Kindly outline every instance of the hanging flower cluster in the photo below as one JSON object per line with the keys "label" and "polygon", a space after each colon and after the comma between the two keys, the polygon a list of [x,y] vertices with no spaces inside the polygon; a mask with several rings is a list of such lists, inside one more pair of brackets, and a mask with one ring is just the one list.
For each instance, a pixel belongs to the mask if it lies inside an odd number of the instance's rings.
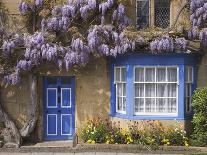
{"label": "hanging flower cluster", "polygon": [[207,1],[205,0],[191,0],[190,7],[191,12],[190,21],[191,21],[193,26],[197,26],[199,27],[203,25],[203,23],[207,21]]}
{"label": "hanging flower cluster", "polygon": [[3,52],[4,55],[8,57],[9,56],[10,56],[12,49],[16,48],[17,47],[23,46],[24,42],[24,39],[22,35],[16,34],[11,34],[9,37],[9,39],[4,41],[2,46]]}
{"label": "hanging flower cluster", "polygon": [[178,49],[182,50],[186,50],[187,42],[188,41],[184,38],[176,38],[175,41],[175,45]]}
{"label": "hanging flower cluster", "polygon": [[188,39],[192,40],[193,39],[197,39],[199,36],[199,31],[198,27],[194,27],[188,31]]}
{"label": "hanging flower cluster", "polygon": [[[89,28],[89,33],[87,38],[88,40],[88,45],[91,51],[98,51],[101,55],[112,56],[117,56],[117,54],[123,54],[130,50],[134,50],[135,48],[135,42],[131,41],[125,36],[123,32],[119,33],[112,30],[112,27],[103,26],[99,25],[101,26],[95,26],[90,29]],[[114,46],[109,44],[112,40],[114,44],[116,45]],[[110,38],[112,39],[111,41]]]}
{"label": "hanging flower cluster", "polygon": [[172,52],[175,50],[173,49],[182,50],[186,50],[187,42],[187,40],[186,39],[182,37],[183,38],[176,38],[175,40],[172,38],[168,36],[164,36],[166,37],[157,38],[153,41],[150,43],[150,47],[151,51],[155,53],[166,52]]}
{"label": "hanging flower cluster", "polygon": [[15,85],[20,82],[20,76],[19,72],[16,72],[9,75],[6,75],[3,80],[3,83],[10,84],[11,85]]}
{"label": "hanging flower cluster", "polygon": [[174,48],[173,38],[172,38],[168,36],[164,36],[166,37],[157,38],[153,41],[150,43],[150,47],[151,51],[155,53],[166,52],[171,52],[175,49]]}
{"label": "hanging flower cluster", "polygon": [[123,29],[130,24],[130,20],[129,19],[126,15],[126,13],[125,6],[123,4],[119,4],[118,8],[115,10],[114,11],[112,15],[112,21],[116,23],[118,23],[120,31],[121,30]]}
{"label": "hanging flower cluster", "polygon": [[24,15],[30,11],[33,11],[34,13],[36,7],[37,8],[41,8],[43,6],[44,2],[44,0],[34,0],[34,3],[31,3],[33,2],[28,3],[25,1],[21,1],[19,5],[19,10],[22,15]]}
{"label": "hanging flower cluster", "polygon": [[207,43],[207,29],[203,29],[200,33],[199,38],[202,44],[206,45]]}

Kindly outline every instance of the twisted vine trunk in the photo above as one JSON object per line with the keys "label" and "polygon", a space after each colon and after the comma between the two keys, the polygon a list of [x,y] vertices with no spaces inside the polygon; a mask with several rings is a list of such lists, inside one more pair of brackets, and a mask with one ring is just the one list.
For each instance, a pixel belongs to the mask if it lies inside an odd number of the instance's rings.
{"label": "twisted vine trunk", "polygon": [[32,75],[29,75],[30,88],[30,92],[31,104],[32,106],[27,109],[28,111],[29,118],[28,121],[20,131],[21,136],[24,137],[28,137],[34,129],[35,128],[38,117],[38,113],[37,96],[37,78],[36,76],[31,74]]}
{"label": "twisted vine trunk", "polygon": [[2,105],[1,104],[3,103],[0,103],[0,116],[2,117],[6,128],[3,131],[2,135],[4,138],[4,142],[5,140],[6,144],[14,144],[17,146],[15,147],[20,147],[22,143],[22,138],[27,137],[32,133],[36,125],[36,124],[38,117],[38,113],[37,94],[37,77],[31,74],[32,75],[29,75],[30,90],[31,106],[27,109],[29,118],[27,122],[21,130],[18,130],[15,124],[5,111]]}
{"label": "twisted vine trunk", "polygon": [[2,105],[0,103],[0,115],[1,115],[5,125],[5,129],[3,130],[2,135],[4,137],[4,141],[7,143],[17,144],[15,145],[18,147],[20,146],[22,141],[20,133],[15,124],[8,115],[5,111]]}

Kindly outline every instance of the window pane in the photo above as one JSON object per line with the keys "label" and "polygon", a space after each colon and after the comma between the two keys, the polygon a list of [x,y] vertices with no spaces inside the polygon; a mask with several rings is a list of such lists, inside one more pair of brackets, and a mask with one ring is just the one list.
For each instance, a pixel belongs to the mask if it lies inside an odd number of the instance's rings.
{"label": "window pane", "polygon": [[190,111],[190,97],[186,97],[186,111]]}
{"label": "window pane", "polygon": [[120,80],[120,68],[115,68],[115,79],[116,77],[115,81],[117,82],[120,82],[121,78]]}
{"label": "window pane", "polygon": [[144,68],[135,68],[135,82],[144,82]]}
{"label": "window pane", "polygon": [[126,68],[121,68],[121,80],[122,82],[126,82]]}
{"label": "window pane", "polygon": [[158,98],[156,102],[157,106],[156,104],[157,112],[161,112],[162,113],[166,111],[166,107],[165,103],[166,99],[160,98],[161,99]]}
{"label": "window pane", "polygon": [[157,68],[157,82],[162,82],[166,81],[166,68]]}
{"label": "window pane", "polygon": [[117,86],[117,96],[122,96],[122,92],[123,92],[122,88],[122,84],[120,83],[118,83]]}
{"label": "window pane", "polygon": [[142,98],[136,98],[135,101],[135,112],[144,112],[144,99]]}
{"label": "window pane", "polygon": [[137,27],[138,29],[145,28],[149,26],[149,0],[137,0]]}
{"label": "window pane", "polygon": [[122,98],[121,97],[117,97],[117,110],[122,111]]}
{"label": "window pane", "polygon": [[144,84],[135,84],[135,97],[144,97]]}
{"label": "window pane", "polygon": [[169,26],[170,20],[170,0],[154,0],[155,4],[155,26],[163,28],[167,28]]}
{"label": "window pane", "polygon": [[167,84],[157,84],[157,90],[156,94],[157,92],[157,97],[166,97],[167,96],[166,89],[167,88]]}
{"label": "window pane", "polygon": [[126,111],[126,97],[121,98],[123,99],[123,111]]}
{"label": "window pane", "polygon": [[53,77],[49,77],[47,80],[48,85],[56,85],[57,83],[57,78]]}
{"label": "window pane", "polygon": [[145,96],[148,97],[155,97],[155,84],[145,84]]}
{"label": "window pane", "polygon": [[189,97],[191,96],[191,84],[186,84],[186,96]]}
{"label": "window pane", "polygon": [[146,82],[155,82],[155,68],[146,68],[145,75]]}
{"label": "window pane", "polygon": [[123,94],[121,95],[126,96],[126,84],[124,83],[122,83]]}
{"label": "window pane", "polygon": [[176,97],[177,95],[176,96],[177,90],[177,84],[168,84],[167,89],[168,87],[167,92],[167,96],[170,97]]}
{"label": "window pane", "polygon": [[177,82],[177,68],[169,68],[167,69],[168,73],[167,71],[168,77],[168,82]]}
{"label": "window pane", "polygon": [[188,76],[189,74],[188,81],[188,82],[192,82],[193,81],[193,77],[191,76],[193,76],[193,72],[192,67],[189,67],[189,72]]}
{"label": "window pane", "polygon": [[155,112],[155,99],[151,99],[148,98],[144,101],[146,101],[146,112]]}
{"label": "window pane", "polygon": [[168,99],[168,112],[171,113],[175,113],[177,108],[176,105],[176,99]]}
{"label": "window pane", "polygon": [[61,80],[61,84],[66,85],[72,84],[71,83],[71,79],[68,77],[62,77]]}

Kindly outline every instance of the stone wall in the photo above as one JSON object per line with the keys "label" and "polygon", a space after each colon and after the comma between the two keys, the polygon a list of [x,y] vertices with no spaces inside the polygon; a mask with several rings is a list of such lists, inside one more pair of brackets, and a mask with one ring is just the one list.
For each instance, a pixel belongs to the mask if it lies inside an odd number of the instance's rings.
{"label": "stone wall", "polygon": [[201,59],[199,64],[198,65],[198,73],[197,86],[200,87],[206,87],[207,85],[207,54],[205,53]]}

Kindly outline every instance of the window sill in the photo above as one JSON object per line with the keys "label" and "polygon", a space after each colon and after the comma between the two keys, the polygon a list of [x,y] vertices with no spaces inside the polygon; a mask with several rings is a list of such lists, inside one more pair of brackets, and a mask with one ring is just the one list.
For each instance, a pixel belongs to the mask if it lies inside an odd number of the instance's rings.
{"label": "window sill", "polygon": [[110,116],[116,118],[120,118],[128,120],[184,120],[186,119],[182,117],[178,117],[177,113],[176,115],[134,115],[132,116],[124,114],[116,113],[114,114],[110,114]]}

